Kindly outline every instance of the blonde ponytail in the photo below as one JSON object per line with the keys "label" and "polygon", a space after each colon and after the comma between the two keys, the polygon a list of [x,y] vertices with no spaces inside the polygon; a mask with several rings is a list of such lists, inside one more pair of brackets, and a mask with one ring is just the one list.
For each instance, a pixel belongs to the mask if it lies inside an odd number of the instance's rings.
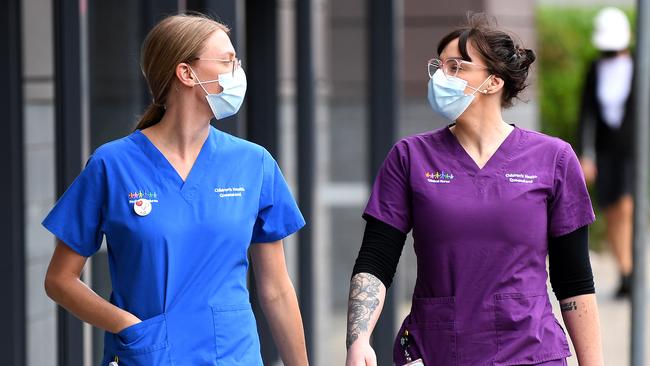
{"label": "blonde ponytail", "polygon": [[150,127],[158,123],[162,118],[164,116],[165,110],[164,106],[151,103],[147,108],[144,113],[141,117],[135,129],[140,130]]}

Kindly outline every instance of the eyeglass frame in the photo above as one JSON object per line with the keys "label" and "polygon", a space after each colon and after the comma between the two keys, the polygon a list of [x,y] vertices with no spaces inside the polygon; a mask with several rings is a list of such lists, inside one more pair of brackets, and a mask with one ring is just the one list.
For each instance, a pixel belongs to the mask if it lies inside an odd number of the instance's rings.
{"label": "eyeglass frame", "polygon": [[235,57],[232,59],[226,59],[210,58],[206,58],[196,57],[191,61],[216,61],[226,63],[233,63],[232,71],[232,75],[234,78],[234,75],[235,71],[239,68],[241,68],[241,59]]}
{"label": "eyeglass frame", "polygon": [[458,67],[454,75],[450,75],[455,78],[458,74],[458,70],[460,70],[462,64],[467,64],[483,69],[489,69],[489,67],[482,65],[477,64],[472,62],[463,60],[458,58],[452,58],[442,59],[435,57],[427,61],[427,71],[430,78],[433,78],[433,75],[430,70],[430,65],[435,67],[435,62],[439,63],[440,66],[437,67],[437,69],[443,70],[443,74],[447,77],[449,77],[442,67],[446,62],[450,60],[454,60]]}

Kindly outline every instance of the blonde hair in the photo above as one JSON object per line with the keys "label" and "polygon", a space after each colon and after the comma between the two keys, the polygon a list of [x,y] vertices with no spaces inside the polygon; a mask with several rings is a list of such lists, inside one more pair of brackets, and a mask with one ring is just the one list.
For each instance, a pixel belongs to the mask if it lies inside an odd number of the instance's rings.
{"label": "blonde hair", "polygon": [[206,41],[215,31],[221,30],[229,34],[229,28],[225,25],[199,13],[172,15],[159,22],[148,34],[143,43],[141,50],[141,69],[153,98],[152,102],[147,108],[137,124],[136,129],[143,129],[154,125],[161,120],[165,112],[165,107],[171,84],[175,75],[176,66],[183,62],[190,62],[197,58],[200,52],[204,47]]}

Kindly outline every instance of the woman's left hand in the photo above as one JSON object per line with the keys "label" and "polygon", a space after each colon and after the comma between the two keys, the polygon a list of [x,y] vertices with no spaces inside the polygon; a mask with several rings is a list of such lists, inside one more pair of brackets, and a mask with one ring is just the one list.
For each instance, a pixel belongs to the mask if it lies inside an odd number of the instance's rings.
{"label": "woman's left hand", "polygon": [[604,364],[600,326],[596,296],[593,294],[581,295],[561,300],[560,304],[563,318],[576,352],[579,366],[603,366]]}
{"label": "woman's left hand", "polygon": [[250,253],[255,277],[256,289],[260,304],[270,327],[275,342],[284,365],[290,366],[297,365],[303,366],[308,364],[304,332],[301,316],[295,291],[288,274],[284,254],[282,240],[270,243],[251,244]]}

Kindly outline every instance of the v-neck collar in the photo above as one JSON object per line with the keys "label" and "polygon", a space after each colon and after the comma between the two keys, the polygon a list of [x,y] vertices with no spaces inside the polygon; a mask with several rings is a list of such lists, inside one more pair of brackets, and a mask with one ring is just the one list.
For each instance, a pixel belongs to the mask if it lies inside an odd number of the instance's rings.
{"label": "v-neck collar", "polygon": [[184,181],[173,166],[164,155],[141,130],[137,130],[130,135],[136,143],[150,160],[155,168],[155,172],[159,177],[163,181],[173,185],[187,201],[191,201],[202,179],[209,167],[217,149],[218,143],[217,143],[219,131],[211,126],[208,135],[198,155],[191,168],[189,173]]}
{"label": "v-neck collar", "polygon": [[461,144],[457,137],[452,133],[450,129],[454,124],[450,124],[445,129],[446,139],[450,147],[453,154],[458,157],[457,162],[461,165],[463,169],[471,175],[476,175],[487,174],[500,167],[510,159],[510,153],[517,140],[520,130],[516,125],[511,124],[514,128],[506,137],[481,169],[476,162],[469,154]]}

